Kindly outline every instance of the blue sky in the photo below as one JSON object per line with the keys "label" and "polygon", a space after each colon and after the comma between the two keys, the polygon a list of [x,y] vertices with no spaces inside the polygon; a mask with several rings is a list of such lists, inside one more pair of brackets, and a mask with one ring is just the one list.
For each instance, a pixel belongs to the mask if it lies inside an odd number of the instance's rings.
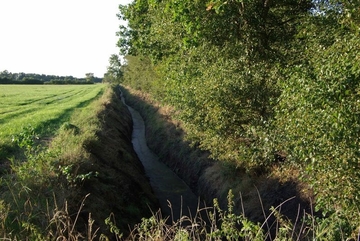
{"label": "blue sky", "polygon": [[119,4],[127,4],[132,0],[63,0],[59,1],[51,0],[0,0],[0,29],[1,33],[0,44],[0,71],[7,70],[11,72],[19,72],[58,75],[72,75],[76,77],[84,77],[87,72],[93,73],[98,77],[102,77],[106,70],[110,55],[119,51],[116,46],[117,38],[115,34],[121,22],[116,16]]}

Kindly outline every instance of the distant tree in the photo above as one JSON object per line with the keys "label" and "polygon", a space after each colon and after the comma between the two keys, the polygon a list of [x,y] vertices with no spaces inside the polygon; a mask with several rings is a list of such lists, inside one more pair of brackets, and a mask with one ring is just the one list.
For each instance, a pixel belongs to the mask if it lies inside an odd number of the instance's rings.
{"label": "distant tree", "polygon": [[22,81],[23,78],[25,78],[26,74],[22,72],[14,74],[16,82],[17,81]]}
{"label": "distant tree", "polygon": [[94,77],[94,73],[87,73],[85,78],[76,78],[72,76],[60,76],[40,74],[18,72],[20,73],[12,73],[6,70],[0,72],[0,83],[3,84],[91,84],[96,82],[99,83],[103,80],[100,78]]}
{"label": "distant tree", "polygon": [[9,71],[5,70],[1,72],[0,73],[0,83],[3,84],[9,84],[13,83],[13,79],[14,80],[12,75]]}
{"label": "distant tree", "polygon": [[24,78],[23,78],[21,82],[18,83],[20,84],[43,84],[43,81],[40,80],[35,78],[36,77],[26,77]]}
{"label": "distant tree", "polygon": [[0,72],[0,77],[8,79],[11,79],[12,75],[8,70],[3,70],[5,71]]}
{"label": "distant tree", "polygon": [[114,83],[117,81],[113,78],[112,74],[111,76],[108,72],[106,74],[105,72],[102,82],[105,83]]}
{"label": "distant tree", "polygon": [[87,73],[85,74],[86,78],[85,77],[86,81],[87,82],[90,83],[88,82],[93,82],[94,78],[94,73]]}

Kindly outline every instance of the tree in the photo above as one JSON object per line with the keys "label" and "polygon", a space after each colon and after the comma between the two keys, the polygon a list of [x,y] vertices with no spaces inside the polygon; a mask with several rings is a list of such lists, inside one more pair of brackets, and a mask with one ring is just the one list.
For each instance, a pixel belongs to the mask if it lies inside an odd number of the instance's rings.
{"label": "tree", "polygon": [[[278,67],[285,66],[298,50],[290,44],[297,41],[298,25],[307,15],[312,6],[312,0],[253,1],[221,0],[209,2],[205,0],[187,0],[183,1],[173,0],[160,1],[154,0],[139,0],[120,8],[120,17],[128,22],[128,27],[121,26],[119,43],[124,53],[135,55],[138,60],[151,61],[145,65],[152,69],[158,78],[149,78],[139,86],[139,79],[128,77],[133,75],[125,75],[129,82],[133,81],[135,87],[150,91],[181,110],[181,117],[193,127],[192,133],[201,133],[201,147],[212,151],[215,157],[223,159],[231,155],[234,161],[251,160],[257,164],[271,161],[270,156],[260,157],[242,146],[256,138],[251,129],[262,128],[267,121],[273,117],[273,107],[280,93],[278,82],[284,77]],[[133,56],[128,64],[126,70],[133,73],[137,62]],[[138,69],[137,75],[143,76]],[[217,145],[225,142],[229,145]]]}
{"label": "tree", "polygon": [[303,51],[296,62],[285,69],[286,77],[280,86],[282,91],[277,103],[274,125],[278,147],[288,153],[288,161],[301,166],[303,179],[311,185],[316,196],[317,208],[328,214],[343,215],[350,221],[350,232],[360,223],[358,206],[360,194],[359,156],[360,138],[359,140],[360,120],[359,116],[360,104],[358,98],[360,91],[360,76],[359,51],[360,45],[358,28],[353,28],[357,17],[346,14],[357,10],[352,8],[350,2],[343,2],[335,12],[332,4],[339,4],[338,2],[322,1],[326,5],[322,9],[323,13],[311,15],[306,24],[300,26],[299,36],[301,39],[298,46]]}
{"label": "tree", "polygon": [[13,80],[13,74],[7,70],[3,70],[5,71],[0,72],[0,78],[9,80]]}
{"label": "tree", "polygon": [[108,82],[111,78],[111,82],[114,82],[119,83],[122,81],[123,73],[121,61],[119,56],[115,54],[112,54],[109,59],[109,65],[107,68],[106,78]]}
{"label": "tree", "polygon": [[85,74],[86,78],[85,77],[87,83],[88,81],[89,83],[92,82],[94,82],[94,73],[87,73]]}
{"label": "tree", "polygon": [[[194,142],[201,148],[208,150],[219,160],[232,161],[244,168],[271,167],[276,160],[274,153],[282,152],[287,153],[285,165],[295,165],[317,195],[317,207],[325,212],[332,211],[345,213],[353,225],[360,222],[356,205],[360,197],[359,154],[359,95],[360,91],[359,38],[359,1],[307,0],[211,0],[135,0],[130,5],[121,7],[119,16],[129,22],[128,26],[120,29],[119,47],[129,60],[124,71],[124,81],[136,88],[151,92],[159,100],[172,105],[176,108]],[[150,79],[145,73],[156,73]]]}

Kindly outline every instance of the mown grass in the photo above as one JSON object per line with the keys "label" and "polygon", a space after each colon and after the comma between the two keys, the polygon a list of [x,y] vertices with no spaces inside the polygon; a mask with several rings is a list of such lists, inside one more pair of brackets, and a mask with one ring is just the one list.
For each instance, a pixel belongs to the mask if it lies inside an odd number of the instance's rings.
{"label": "mown grass", "polygon": [[80,108],[85,106],[103,93],[104,89],[104,85],[86,85],[58,86],[54,85],[50,86],[44,85],[39,86],[29,85],[0,85],[0,137],[0,159],[5,158],[14,147],[12,140],[13,135],[20,134],[25,126],[32,126],[38,134],[45,135],[53,135],[62,123],[68,120],[76,108]]}

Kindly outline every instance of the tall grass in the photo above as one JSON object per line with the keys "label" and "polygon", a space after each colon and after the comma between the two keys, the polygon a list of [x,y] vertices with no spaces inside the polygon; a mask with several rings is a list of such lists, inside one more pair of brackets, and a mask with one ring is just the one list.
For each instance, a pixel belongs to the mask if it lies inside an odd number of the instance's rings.
{"label": "tall grass", "polygon": [[321,219],[315,216],[314,213],[307,213],[298,211],[295,223],[285,217],[281,212],[283,205],[292,200],[292,198],[284,201],[276,207],[272,207],[270,214],[264,216],[264,222],[252,222],[246,215],[244,210],[239,214],[234,214],[234,196],[230,190],[227,197],[228,204],[226,209],[221,209],[217,200],[215,198],[212,207],[198,208],[197,213],[192,216],[183,216],[179,219],[170,221],[172,217],[163,217],[160,211],[154,213],[151,218],[145,219],[134,228],[126,240],[151,240],[155,241],[166,240],[178,240],[184,241],[193,240],[210,241],[233,240],[259,241],[270,240],[274,241],[295,240],[297,241],[302,240],[360,240],[360,232],[356,233],[349,237],[345,234],[346,230],[339,228],[341,225],[341,219],[333,215],[327,219]]}

